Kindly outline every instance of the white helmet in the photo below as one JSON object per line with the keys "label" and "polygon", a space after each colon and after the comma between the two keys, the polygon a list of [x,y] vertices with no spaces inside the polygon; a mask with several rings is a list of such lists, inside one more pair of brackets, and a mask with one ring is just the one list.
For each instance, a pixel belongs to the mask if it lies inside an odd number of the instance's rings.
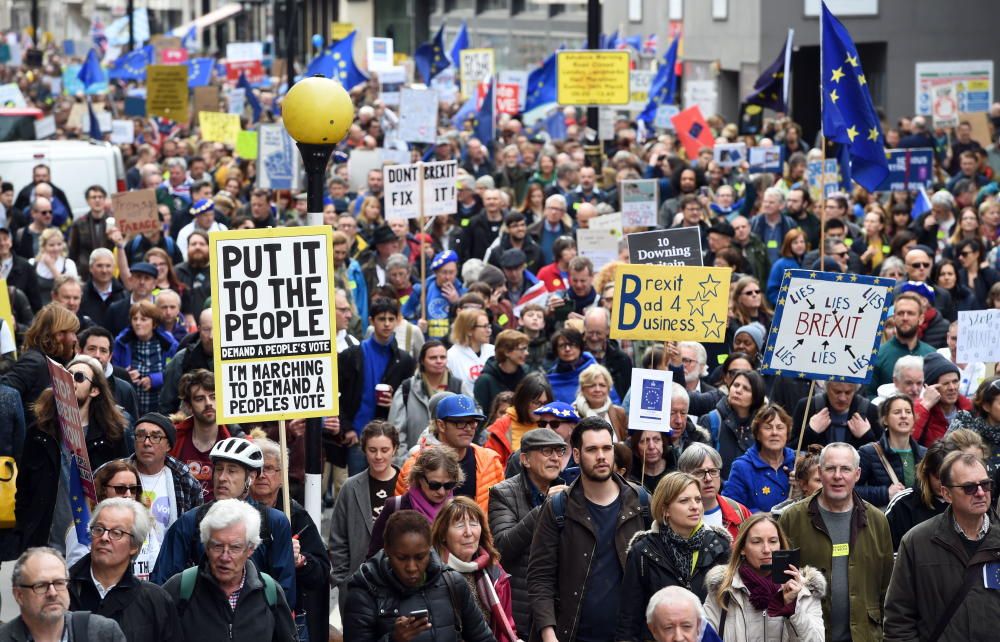
{"label": "white helmet", "polygon": [[223,461],[235,462],[253,470],[260,471],[263,466],[263,455],[259,447],[248,440],[242,438],[230,437],[217,442],[213,447],[209,455],[212,462]]}

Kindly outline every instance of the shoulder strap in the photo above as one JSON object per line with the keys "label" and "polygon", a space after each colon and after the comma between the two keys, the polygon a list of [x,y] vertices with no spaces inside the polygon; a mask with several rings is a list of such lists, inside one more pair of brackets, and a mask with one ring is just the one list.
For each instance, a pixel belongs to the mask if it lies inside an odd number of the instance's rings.
{"label": "shoulder strap", "polygon": [[268,545],[272,540],[272,532],[270,516],[268,509],[268,507],[258,503],[257,508],[261,518],[260,532],[261,542]]}
{"label": "shoulder strap", "polygon": [[261,578],[264,586],[265,597],[269,607],[273,608],[277,603],[277,586],[275,580],[268,574],[263,572],[259,572]]}
{"label": "shoulder strap", "polygon": [[893,468],[888,461],[883,450],[880,443],[874,441],[872,444],[877,455],[888,474],[893,484],[900,484],[899,480]]}
{"label": "shoulder strap", "polygon": [[724,638],[725,623],[728,614],[729,600],[728,592],[724,593],[723,594],[721,602],[721,610],[719,624],[717,633],[720,638]]}
{"label": "shoulder strap", "polygon": [[982,575],[983,563],[967,566],[966,571],[965,578],[962,586],[952,599],[935,625],[933,631],[928,639],[936,642],[950,623],[956,613],[958,608],[974,585]]}
{"label": "shoulder strap", "polygon": [[73,640],[77,642],[87,642],[89,638],[89,624],[91,612],[87,611],[79,611],[71,613],[71,625]]}
{"label": "shoulder strap", "polygon": [[565,514],[567,498],[567,491],[564,490],[551,498],[552,512],[558,529],[561,533],[565,523]]}
{"label": "shoulder strap", "polygon": [[412,385],[412,378],[406,378],[401,385],[404,415],[408,406],[408,399],[411,391]]}
{"label": "shoulder strap", "polygon": [[457,602],[456,590],[453,583],[452,573],[447,569],[442,570],[442,576],[445,582],[453,612],[454,625],[457,635],[457,639],[462,640],[463,620]]}
{"label": "shoulder strap", "polygon": [[193,593],[197,578],[198,568],[196,565],[185,569],[181,574],[179,598],[177,609],[179,615],[183,615],[189,601]]}
{"label": "shoulder strap", "polygon": [[720,441],[721,415],[718,409],[713,409],[708,414],[710,427],[711,437],[714,443],[714,446],[718,449]]}

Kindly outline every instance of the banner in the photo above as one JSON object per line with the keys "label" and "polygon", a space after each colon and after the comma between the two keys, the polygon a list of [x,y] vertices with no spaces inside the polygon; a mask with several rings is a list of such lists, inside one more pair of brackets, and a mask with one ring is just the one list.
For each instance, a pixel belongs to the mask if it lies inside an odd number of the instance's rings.
{"label": "banner", "polygon": [[699,151],[703,147],[713,148],[715,143],[713,135],[697,104],[680,112],[671,118],[672,125],[685,150],[686,155],[689,160],[696,159]]}
{"label": "banner", "polygon": [[562,105],[627,105],[631,102],[630,79],[630,54],[626,51],[557,51],[557,104]]}
{"label": "banner", "polygon": [[628,423],[630,431],[653,431],[671,433],[670,420],[673,373],[669,371],[638,368],[633,368],[631,376],[631,390],[636,391],[631,396],[628,411]]}
{"label": "banner", "polygon": [[615,277],[615,303],[612,309],[611,337],[617,339],[645,339],[657,341],[684,340],[712,343],[721,343],[725,341],[728,312],[728,301],[732,270],[728,268],[644,265],[623,265],[618,267]]}
{"label": "banner", "polygon": [[682,227],[635,233],[627,235],[630,263],[635,264],[702,266],[703,262],[700,227]]}
{"label": "banner", "polygon": [[653,227],[657,226],[658,204],[658,181],[654,178],[644,180],[624,180],[619,183],[620,207],[623,227]]}
{"label": "banner", "polygon": [[226,55],[227,63],[239,61],[262,61],[264,58],[264,48],[262,42],[231,42],[226,44]]}
{"label": "banner", "polygon": [[241,73],[245,75],[249,83],[256,84],[263,82],[265,74],[261,60],[246,60],[244,61],[231,61],[226,63],[226,78],[229,83],[237,83]]}
{"label": "banner", "polygon": [[934,150],[927,148],[918,148],[916,149],[886,149],[886,155],[888,160],[889,174],[884,182],[878,187],[878,191],[908,191],[915,190],[922,186],[928,190],[933,181]]}
{"label": "banner", "polygon": [[238,135],[237,142],[234,150],[237,157],[243,159],[253,160],[257,158],[258,150],[258,133],[255,131],[240,131]]}
{"label": "banner", "polygon": [[421,216],[420,194],[422,189],[422,216],[429,217],[457,213],[456,173],[457,161],[447,161],[409,164],[405,165],[388,165],[383,168],[385,215],[386,219],[412,219]]}
{"label": "banner", "polygon": [[631,71],[630,86],[630,99],[629,110],[633,112],[642,112],[646,107],[649,101],[649,92],[651,88],[657,72],[652,70],[641,70],[637,69]]}
{"label": "banner", "polygon": [[915,63],[915,114],[927,116],[932,116],[935,88],[944,85],[953,86],[959,112],[988,112],[993,101],[993,84],[994,62],[990,59],[977,61],[925,62]]}
{"label": "banner", "polygon": [[201,125],[202,139],[206,141],[222,142],[235,147],[241,130],[240,117],[235,114],[227,114],[212,112],[202,112],[199,117]]}
{"label": "banner", "polygon": [[841,190],[840,184],[841,180],[838,161],[835,159],[826,159],[824,166],[824,161],[812,161],[807,164],[807,181],[812,201],[816,202],[821,200],[820,189],[821,175],[824,171],[825,167],[824,197]]}
{"label": "banner", "polygon": [[281,420],[338,415],[339,411],[335,317],[332,313],[335,292],[332,235],[330,226],[227,231],[210,233],[214,368],[219,423]]}
{"label": "banner", "polygon": [[518,85],[518,111],[524,111],[527,92],[527,78],[529,72],[522,70],[502,70],[498,72],[498,84],[514,84]]}
{"label": "banner", "polygon": [[52,383],[53,398],[62,434],[62,447],[68,454],[71,460],[68,493],[73,515],[74,526],[78,541],[83,544],[89,543],[89,511],[97,502],[91,466],[74,383],[72,375],[62,366],[51,359],[47,359],[49,372]]}
{"label": "banner", "polygon": [[460,53],[460,65],[459,65],[462,95],[467,99],[475,94],[479,84],[492,76],[495,71],[495,53],[493,49],[463,49]]}
{"label": "banner", "polygon": [[576,230],[577,247],[579,255],[589,258],[593,264],[595,272],[600,271],[604,266],[618,259],[618,244],[622,235],[614,229],[587,229],[581,228]]}
{"label": "banner", "polygon": [[274,190],[278,189],[297,190],[299,186],[299,170],[300,156],[287,132],[281,123],[261,123],[258,127],[258,155],[256,183],[257,187]]}
{"label": "banner", "polygon": [[134,122],[130,119],[112,119],[111,128],[110,142],[114,144],[130,144],[134,142]]}
{"label": "banner", "polygon": [[1000,310],[994,309],[987,310],[965,311],[958,311],[958,332],[956,350],[956,361],[960,363],[1000,362],[1000,342],[996,339],[1000,331]]}
{"label": "banner", "polygon": [[146,111],[148,116],[161,116],[177,122],[186,122],[188,118],[188,70],[186,66],[170,65],[152,65],[146,67],[147,79]]}
{"label": "banner", "polygon": [[721,167],[726,168],[739,167],[741,163],[747,160],[746,144],[742,142],[736,143],[716,144],[713,149],[713,158]]}
{"label": "banner", "polygon": [[767,172],[780,174],[782,171],[781,149],[777,147],[753,147],[748,150],[749,171],[752,173],[760,173]]}
{"label": "banner", "polygon": [[435,90],[423,89],[416,89],[405,87],[401,89],[401,104],[398,133],[399,139],[408,142],[433,143],[437,140],[438,98]]}
{"label": "banner", "polygon": [[127,237],[144,232],[151,232],[160,228],[161,224],[158,213],[155,191],[150,188],[136,191],[124,192],[112,194],[112,210],[119,228],[123,236]]}
{"label": "banner", "polygon": [[387,106],[393,106],[398,107],[400,103],[400,93],[406,81],[406,67],[396,66],[383,71],[378,74],[380,86],[380,94],[383,101]]}
{"label": "banner", "polygon": [[800,270],[785,270],[774,316],[766,343],[762,372],[782,376],[863,384],[870,380],[881,341],[887,310],[892,303],[895,280],[869,276]]}

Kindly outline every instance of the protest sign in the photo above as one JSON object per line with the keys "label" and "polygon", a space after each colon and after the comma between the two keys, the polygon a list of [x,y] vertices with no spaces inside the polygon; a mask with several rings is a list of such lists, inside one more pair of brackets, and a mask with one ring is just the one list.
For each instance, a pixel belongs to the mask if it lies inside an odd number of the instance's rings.
{"label": "protest sign", "polygon": [[468,98],[474,95],[479,84],[494,75],[495,63],[495,53],[493,49],[482,48],[484,49],[463,49],[460,53],[460,67],[461,90],[464,97]]}
{"label": "protest sign", "polygon": [[378,74],[380,86],[380,94],[384,103],[389,106],[398,106],[400,103],[400,92],[406,80],[406,70],[404,67],[396,66],[383,71]]}
{"label": "protest sign", "polygon": [[144,189],[135,191],[123,192],[112,194],[112,210],[122,235],[126,237],[144,232],[149,232],[159,229],[161,224],[157,210],[157,203],[154,189]]}
{"label": "protest sign", "polygon": [[34,128],[35,138],[38,140],[43,140],[55,135],[56,129],[55,117],[52,113],[34,121]]}
{"label": "protest sign", "polygon": [[109,88],[107,71],[102,68],[100,72],[101,79],[86,86],[79,80],[79,75],[82,65],[78,64],[70,64],[63,67],[63,72],[61,78],[62,90],[64,94],[74,96],[86,94],[89,95],[97,95],[107,92]]}
{"label": "protest sign", "polygon": [[658,198],[658,181],[654,179],[647,180],[625,180],[620,182],[619,193],[623,227],[653,227],[657,225]]}
{"label": "protest sign", "polygon": [[299,168],[300,156],[287,132],[281,123],[261,123],[258,127],[258,143],[257,186],[266,189],[283,189],[296,190],[299,185]]}
{"label": "protest sign", "polygon": [[716,144],[713,150],[713,158],[722,168],[739,167],[741,163],[747,160],[746,145],[744,142],[736,143]]}
{"label": "protest sign", "polygon": [[235,114],[227,114],[212,112],[201,112],[200,117],[202,139],[206,141],[222,142],[230,145],[235,146],[241,129],[239,116]]}
{"label": "protest sign", "polygon": [[707,114],[711,115],[718,113],[719,100],[717,80],[713,79],[698,80],[696,79],[685,79],[684,85],[683,102],[685,108],[698,107],[702,114]]}
{"label": "protest sign", "polygon": [[394,42],[392,38],[368,37],[366,42],[367,58],[367,66],[369,71],[381,72],[394,67],[393,54]]}
{"label": "protest sign", "polygon": [[863,384],[870,379],[881,340],[886,314],[893,297],[894,280],[869,276],[801,270],[785,270],[780,289],[776,309],[766,343],[762,372],[782,376]]}
{"label": "protest sign", "polygon": [[971,139],[980,143],[983,148],[987,149],[993,144],[992,135],[992,121],[988,112],[960,112],[959,117],[960,121],[968,122],[971,128]]}
{"label": "protest sign", "polygon": [[1000,310],[995,309],[958,312],[958,331],[956,351],[956,362],[961,363],[994,362],[1000,361],[1000,342],[996,339],[1000,331]]}
{"label": "protest sign", "polygon": [[821,200],[820,189],[821,176],[825,170],[824,189],[824,196],[828,196],[833,193],[840,191],[840,184],[841,180],[838,161],[835,159],[827,159],[824,161],[812,161],[807,164],[807,181],[811,197],[814,202]]}
{"label": "protest sign", "polygon": [[239,131],[235,151],[236,155],[239,159],[252,160],[257,158],[258,152],[258,143],[257,139],[258,135],[256,131]]}
{"label": "protest sign", "polygon": [[98,109],[94,110],[96,120],[97,120],[99,128],[102,133],[109,133],[112,129],[112,123],[113,117],[111,112]]}
{"label": "protest sign", "polygon": [[618,212],[614,212],[605,215],[597,216],[591,219],[589,223],[589,229],[596,230],[607,230],[611,231],[620,239],[623,235],[622,213]]}
{"label": "protest sign", "polygon": [[129,116],[146,117],[146,100],[145,96],[137,95],[130,95],[125,97],[124,102],[124,115]]}
{"label": "protest sign", "polygon": [[649,92],[657,71],[649,70],[641,70],[637,69],[631,71],[630,88],[630,99],[629,110],[635,112],[640,112],[644,110],[649,101]]}
{"label": "protest sign", "polygon": [[598,140],[605,141],[613,140],[615,135],[615,124],[617,116],[615,110],[610,107],[598,107]]}
{"label": "protest sign", "polygon": [[356,30],[355,24],[350,22],[330,22],[330,38],[334,41],[339,41],[344,39]]}
{"label": "protest sign", "polygon": [[748,150],[748,159],[750,172],[762,173],[763,172],[780,173],[782,170],[781,149],[776,147],[753,147]]}
{"label": "protest sign", "polygon": [[519,104],[519,95],[520,89],[517,84],[512,84],[498,83],[496,86],[496,108],[498,113],[505,114],[516,114],[520,111]]}
{"label": "protest sign", "polygon": [[713,343],[725,342],[729,294],[732,270],[728,268],[646,265],[620,265],[615,274],[615,304],[612,308],[611,337],[616,339],[685,340]]}
{"label": "protest sign", "polygon": [[528,72],[523,70],[502,70],[498,72],[498,83],[503,84],[517,84],[519,89],[518,98],[518,105],[519,111],[524,111],[525,103],[527,92],[527,82]]}
{"label": "protest sign", "polygon": [[430,87],[436,95],[438,102],[445,103],[455,103],[458,99],[459,89],[456,78],[456,70],[454,66],[450,66],[434,76],[430,83]]}
{"label": "protest sign", "polygon": [[335,316],[331,312],[334,302],[334,272],[332,230],[329,226],[226,231],[210,233],[210,250],[213,268],[211,277],[214,369],[219,423],[334,416],[339,413]]}
{"label": "protest sign", "polygon": [[246,93],[245,88],[235,87],[230,89],[226,92],[227,108],[227,113],[232,114],[240,115],[243,113],[246,103]]}
{"label": "protest sign", "polygon": [[188,50],[182,47],[180,48],[169,48],[161,50],[161,60],[162,64],[173,64],[173,65],[186,63],[188,59]]}
{"label": "protest sign", "polygon": [[265,73],[261,60],[245,60],[243,61],[231,61],[226,63],[226,78],[229,83],[237,83],[242,73],[252,85],[263,82]]}
{"label": "protest sign", "polygon": [[67,118],[66,127],[73,129],[82,129],[89,132],[89,116],[86,104],[82,103],[73,103]]}
{"label": "protest sign", "polygon": [[367,188],[367,177],[370,170],[382,168],[383,159],[382,150],[378,149],[373,150],[357,149],[352,151],[348,159],[348,178],[350,190],[360,193]]}
{"label": "protest sign", "polygon": [[676,105],[667,104],[665,105],[659,105],[656,110],[654,117],[654,127],[659,129],[674,130],[672,119],[679,113],[679,107]]}
{"label": "protest sign", "polygon": [[231,42],[226,44],[226,56],[227,62],[242,61],[262,61],[264,57],[263,42]]}
{"label": "protest sign", "polygon": [[956,86],[950,83],[948,84],[938,85],[933,88],[931,110],[932,108],[933,126],[936,128],[947,128],[956,127],[959,122],[958,117],[959,109]]}
{"label": "protest sign", "polygon": [[9,291],[6,279],[0,278],[0,320],[2,320],[10,332],[12,340],[15,336],[15,332],[14,328],[16,328],[15,321],[10,300]]}
{"label": "protest sign", "polygon": [[630,86],[630,54],[626,51],[557,51],[557,104],[562,105],[628,105],[631,99]]}
{"label": "protest sign", "polygon": [[130,144],[134,142],[134,121],[127,119],[113,119],[112,124],[110,142],[114,144]]}
{"label": "protest sign", "polygon": [[[447,161],[384,166],[383,170],[384,186],[385,218],[390,219],[428,217],[451,214],[457,211],[456,175],[457,161]],[[423,196],[421,209],[421,192]]]}
{"label": "protest sign", "polygon": [[629,234],[626,238],[628,243],[630,263],[635,264],[703,266],[700,228],[696,227],[681,227]]}
{"label": "protest sign", "polygon": [[150,43],[153,47],[153,60],[154,64],[169,64],[168,59],[169,55],[165,55],[165,51],[183,48],[183,44],[180,38],[163,34],[155,34],[150,39]]}
{"label": "protest sign", "polygon": [[[53,399],[62,435],[62,447],[67,450],[72,460],[69,493],[74,515],[74,524],[79,532],[81,524],[84,530],[88,528],[87,518],[84,514],[97,501],[83,424],[72,375],[60,364],[49,358],[47,363],[52,385]],[[73,492],[75,490],[83,494],[86,500]]]}
{"label": "protest sign", "polygon": [[399,117],[399,138],[404,141],[409,142],[434,143],[436,139],[438,106],[438,99],[435,91],[426,89],[417,89],[405,87],[401,91],[401,107]]}
{"label": "protest sign", "polygon": [[7,108],[26,108],[27,106],[24,96],[16,83],[7,83],[0,86],[0,107]]}
{"label": "protest sign", "polygon": [[933,178],[934,151],[929,148],[920,148],[916,149],[886,149],[886,155],[888,162],[889,173],[884,181],[878,186],[878,191],[906,191],[915,190],[922,186],[926,188],[930,188]]}
{"label": "protest sign", "polygon": [[697,159],[698,151],[703,147],[714,148],[715,142],[713,135],[698,106],[694,105],[678,113],[670,119],[674,129],[683,146],[688,159]]}
{"label": "protest sign", "polygon": [[671,433],[670,419],[673,373],[669,371],[633,368],[631,378],[631,390],[636,392],[631,395],[628,413],[629,430],[644,430]]}
{"label": "protest sign", "polygon": [[621,237],[621,232],[613,229],[587,229],[581,228],[576,230],[577,249],[579,254],[589,258],[593,264],[595,272],[601,269],[610,262],[617,260],[618,256],[618,243]]}
{"label": "protest sign", "polygon": [[216,85],[207,85],[209,86],[195,87],[193,90],[193,106],[195,117],[198,118],[201,112],[220,112],[220,88]]}
{"label": "protest sign", "polygon": [[146,111],[148,116],[161,116],[177,122],[188,121],[188,71],[186,66],[168,65],[152,65],[146,67],[147,81]]}

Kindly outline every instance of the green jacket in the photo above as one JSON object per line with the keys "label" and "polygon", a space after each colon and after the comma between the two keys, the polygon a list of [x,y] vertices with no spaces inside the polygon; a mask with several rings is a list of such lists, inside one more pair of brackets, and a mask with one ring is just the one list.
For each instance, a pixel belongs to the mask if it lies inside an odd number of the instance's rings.
{"label": "green jacket", "polygon": [[[893,566],[893,548],[888,522],[881,511],[854,493],[854,505],[851,527],[848,580],[850,593],[851,634],[853,642],[882,641],[883,606]],[[813,566],[822,572],[830,589],[822,601],[823,617],[826,624],[827,641],[830,640],[830,597],[832,557],[832,543],[819,510],[818,501],[819,491],[808,499],[794,504],[784,511],[780,518],[780,525],[794,546],[801,549],[801,564]]]}
{"label": "green jacket", "polygon": [[760,238],[752,233],[746,246],[741,246],[737,243],[734,243],[734,247],[741,250],[746,260],[749,270],[749,274],[757,278],[760,283],[766,284],[770,274],[771,263],[768,257],[766,246]]}

